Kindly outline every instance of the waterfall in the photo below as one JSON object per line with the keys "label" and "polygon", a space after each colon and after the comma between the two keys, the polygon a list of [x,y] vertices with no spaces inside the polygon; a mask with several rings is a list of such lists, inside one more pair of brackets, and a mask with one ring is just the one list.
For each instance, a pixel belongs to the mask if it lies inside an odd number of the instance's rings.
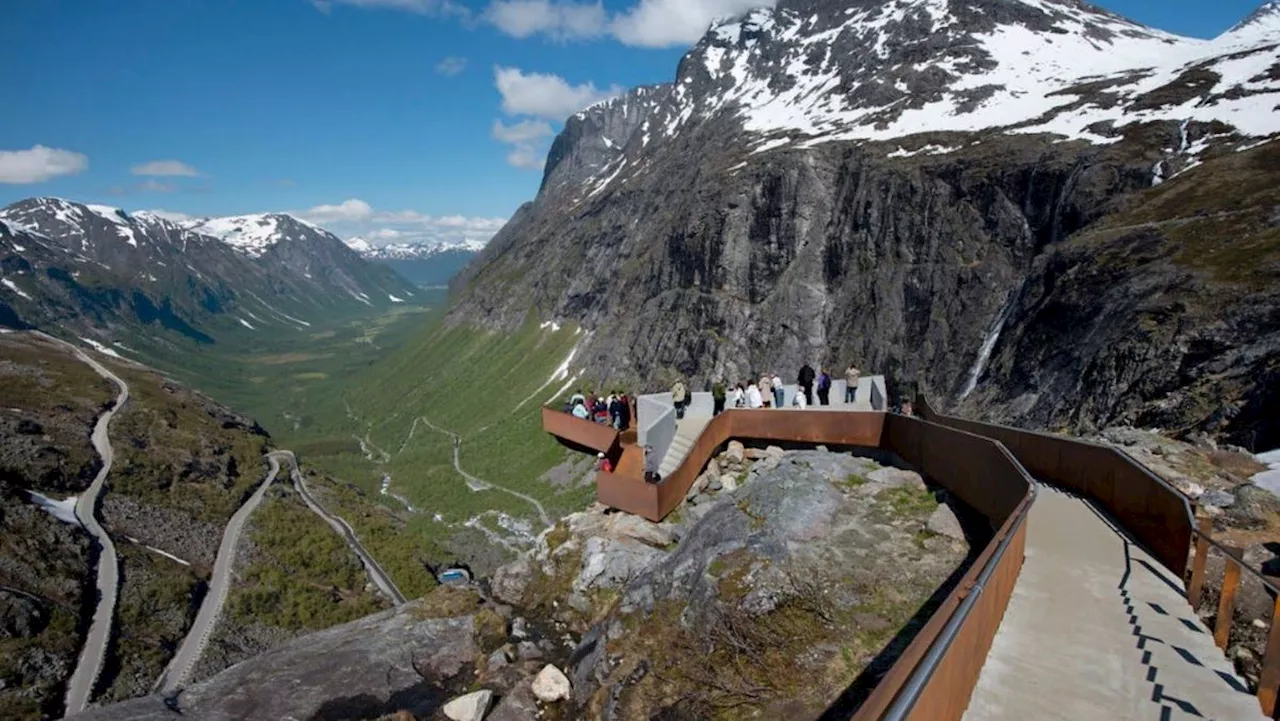
{"label": "waterfall", "polygon": [[1003,327],[1017,299],[1021,285],[1010,293],[1008,299],[993,323],[980,347],[978,356],[972,369],[964,390],[959,398],[965,399],[976,387],[998,342]]}

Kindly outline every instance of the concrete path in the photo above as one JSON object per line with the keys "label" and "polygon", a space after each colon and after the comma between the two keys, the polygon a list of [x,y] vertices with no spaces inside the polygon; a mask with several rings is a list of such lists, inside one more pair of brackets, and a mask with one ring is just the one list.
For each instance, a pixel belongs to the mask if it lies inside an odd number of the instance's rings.
{"label": "concrete path", "polygon": [[331,514],[312,496],[298,467],[294,454],[289,451],[279,451],[272,454],[284,459],[290,464],[290,476],[296,490],[309,508],[333,528],[344,540],[361,561],[371,581],[378,587],[381,592],[398,605],[407,601],[390,577],[362,545],[350,525],[341,517]]}
{"label": "concrete path", "polygon": [[269,471],[265,479],[251,496],[233,515],[225,528],[221,543],[218,550],[208,588],[191,628],[157,684],[162,692],[171,692],[185,685],[204,649],[217,622],[228,594],[238,541],[246,521],[262,500],[280,470],[279,454],[273,453],[267,456]]}
{"label": "concrete path", "polygon": [[966,713],[964,721],[1055,721],[1211,719],[1241,721],[1262,719],[1259,707],[1187,602],[1180,582],[1083,500],[1043,485],[1029,516],[1025,564]]}
{"label": "concrete path", "polygon": [[99,417],[91,436],[92,444],[102,459],[102,466],[87,492],[80,495],[75,507],[75,513],[81,524],[95,539],[99,546],[99,554],[96,583],[98,601],[89,630],[76,667],[69,682],[65,699],[65,711],[67,715],[83,711],[87,706],[103,666],[111,635],[119,582],[118,560],[112,540],[96,519],[96,509],[113,461],[113,450],[109,438],[109,425],[114,415],[128,400],[129,392],[127,384],[77,347],[41,333],[41,336],[70,348],[77,358],[91,367],[100,375],[114,383],[120,389],[115,403]]}

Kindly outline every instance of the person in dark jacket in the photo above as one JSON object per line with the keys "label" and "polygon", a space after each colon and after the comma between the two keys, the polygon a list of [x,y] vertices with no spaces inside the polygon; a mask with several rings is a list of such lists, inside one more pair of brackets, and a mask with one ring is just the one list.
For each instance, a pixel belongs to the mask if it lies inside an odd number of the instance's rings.
{"label": "person in dark jacket", "polygon": [[624,404],[619,394],[616,392],[610,396],[609,407],[609,412],[610,420],[614,429],[619,431],[623,430],[623,412]]}
{"label": "person in dark jacket", "polygon": [[829,398],[831,386],[831,377],[824,367],[820,373],[818,379],[817,395],[818,401],[821,406],[830,406]]}
{"label": "person in dark jacket", "polygon": [[816,376],[814,369],[807,363],[802,366],[799,372],[798,379],[799,386],[804,390],[806,399],[811,405],[814,404],[815,398],[813,391],[813,387]]}
{"label": "person in dark jacket", "polygon": [[726,389],[725,384],[721,381],[716,381],[713,385],[711,391],[713,399],[713,417],[718,415],[724,411],[726,400]]}

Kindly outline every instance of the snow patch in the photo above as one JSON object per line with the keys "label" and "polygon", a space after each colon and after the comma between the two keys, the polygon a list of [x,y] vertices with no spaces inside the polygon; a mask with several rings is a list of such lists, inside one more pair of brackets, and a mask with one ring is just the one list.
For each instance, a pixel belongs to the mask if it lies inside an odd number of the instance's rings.
{"label": "snow patch", "polygon": [[251,330],[256,330],[256,328],[252,325],[242,318],[237,318],[238,322],[243,326]]}
{"label": "snow patch", "polygon": [[75,513],[75,507],[79,496],[73,496],[60,500],[54,499],[34,491],[27,490],[30,500],[61,522],[77,526],[81,525],[79,520]]}
{"label": "snow patch", "polygon": [[389,300],[393,303],[402,303],[406,302],[403,299],[399,298],[392,294],[388,294]]}
{"label": "snow patch", "polygon": [[116,351],[97,341],[90,339],[81,337],[80,340],[102,354],[117,358],[122,358]]}
{"label": "snow patch", "polygon": [[1268,470],[1256,474],[1250,479],[1253,484],[1269,491],[1280,497],[1280,448],[1254,456],[1258,461],[1268,466]]}
{"label": "snow patch", "polygon": [[11,280],[5,277],[4,279],[0,279],[0,283],[21,297],[28,300],[32,300],[31,296],[26,293],[22,290]]}

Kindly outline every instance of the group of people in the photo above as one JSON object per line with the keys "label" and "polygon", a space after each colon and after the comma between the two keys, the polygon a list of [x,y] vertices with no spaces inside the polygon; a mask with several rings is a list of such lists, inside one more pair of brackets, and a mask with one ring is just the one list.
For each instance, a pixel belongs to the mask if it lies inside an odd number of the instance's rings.
{"label": "group of people", "polygon": [[602,425],[608,425],[620,431],[626,430],[630,427],[632,416],[632,408],[630,396],[618,390],[606,396],[598,396],[580,391],[572,396],[566,404],[565,410],[580,419],[593,421]]}
{"label": "group of people", "polygon": [[[727,408],[783,408],[785,404],[784,386],[781,377],[775,372],[761,374],[758,380],[744,381],[729,387],[722,381],[717,381],[712,385],[713,415],[718,415]],[[791,406],[802,409],[812,405],[829,406],[832,377],[826,368],[820,367],[817,372],[807,363],[800,369],[797,380],[798,389],[791,402]],[[856,403],[860,370],[852,363],[845,372],[846,384],[845,403]],[[682,382],[677,381],[672,391],[678,418],[683,418],[684,407],[688,405],[688,395]]]}

